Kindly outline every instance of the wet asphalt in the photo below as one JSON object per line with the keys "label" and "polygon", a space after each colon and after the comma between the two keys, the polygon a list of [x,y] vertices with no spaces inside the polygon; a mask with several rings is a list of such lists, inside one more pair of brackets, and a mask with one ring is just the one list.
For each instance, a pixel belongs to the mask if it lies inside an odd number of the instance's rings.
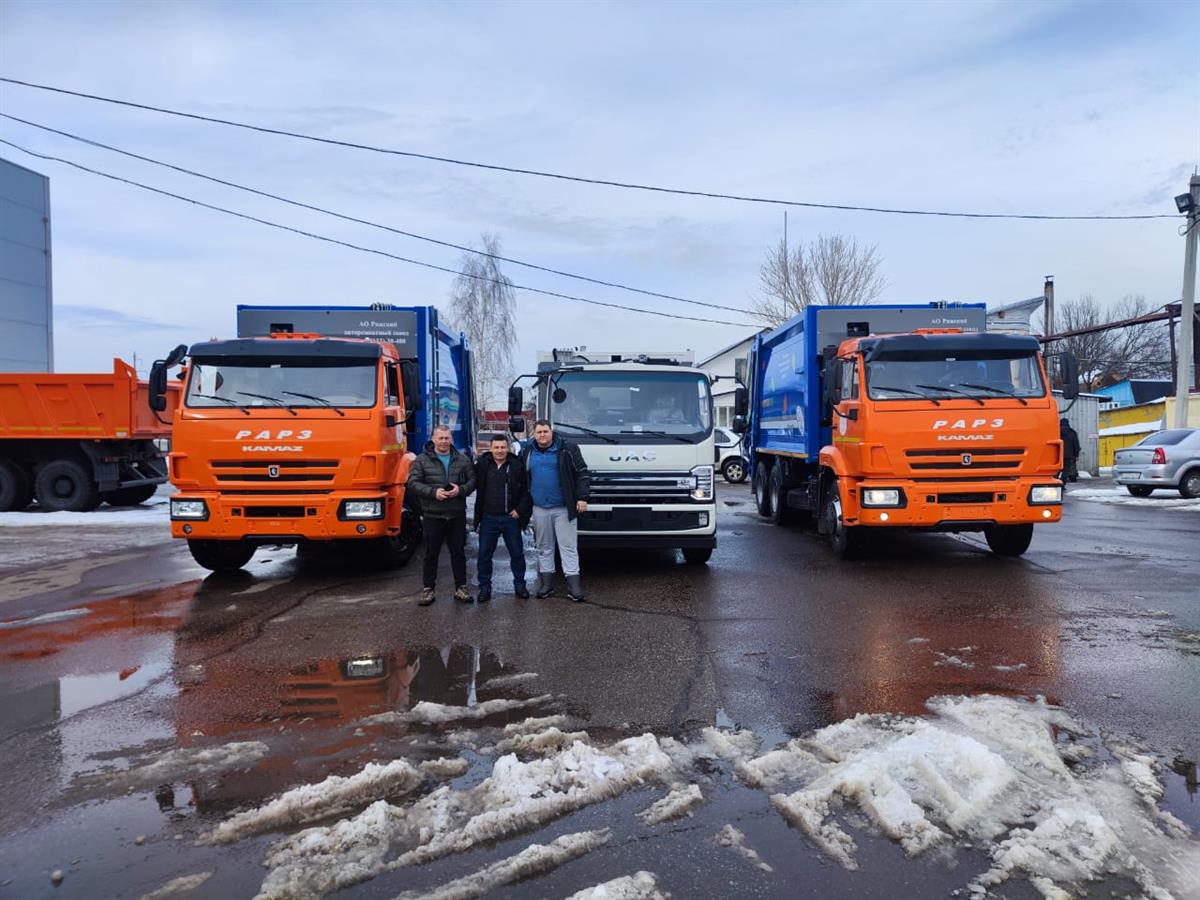
{"label": "wet asphalt", "polygon": [[[22,534],[21,565],[6,567],[0,540],[0,622],[86,607],[86,616],[0,630],[0,897],[140,896],[178,875],[212,870],[200,896],[252,896],[270,836],[219,849],[195,846],[196,836],[222,818],[298,785],[399,755],[444,755],[446,735],[362,729],[363,717],[429,700],[461,706],[485,699],[553,694],[546,711],[566,713],[595,736],[641,733],[686,736],[707,725],[753,729],[769,746],[862,712],[921,713],[928,698],[943,694],[1042,695],[1108,733],[1139,741],[1167,766],[1165,808],[1200,828],[1194,766],[1200,751],[1200,513],[1070,500],[1063,525],[1040,527],[1025,558],[993,558],[978,536],[887,535],[857,562],[838,562],[815,535],[758,518],[746,486],[720,486],[719,547],[708,566],[689,566],[672,553],[594,553],[584,556],[585,605],[556,598],[516,601],[502,548],[498,553],[496,598],[485,606],[454,603],[447,569],[434,607],[418,608],[419,566],[381,572],[352,557],[301,565],[291,550],[263,550],[243,575],[206,577],[180,544],[108,535]],[[537,832],[538,841],[611,822],[619,838],[613,845],[541,878],[503,889],[496,896],[558,896],[644,867],[658,872],[661,885],[678,896],[945,896],[986,866],[967,849],[957,867],[908,859],[888,840],[863,841],[863,871],[849,873],[830,865],[770,809],[763,796],[714,771],[711,801],[693,817],[644,835],[621,823],[656,796],[640,791],[571,815]],[[166,750],[250,740],[267,742],[269,755],[245,770],[119,791],[93,777],[105,767]],[[347,892],[372,898],[439,883],[521,849],[517,840],[426,867],[378,878]],[[726,822],[736,823],[776,872],[767,876],[707,841]],[[347,660],[379,660],[384,676],[353,684],[344,677]],[[44,541],[57,558],[42,565],[27,563],[31,541]],[[466,751],[476,781],[491,763]],[[1000,896],[1032,896],[1027,884],[1012,883]],[[522,674],[503,688],[488,688],[489,679]],[[525,717],[523,711],[488,719],[491,726]],[[67,875],[56,889],[48,877],[55,868]]]}

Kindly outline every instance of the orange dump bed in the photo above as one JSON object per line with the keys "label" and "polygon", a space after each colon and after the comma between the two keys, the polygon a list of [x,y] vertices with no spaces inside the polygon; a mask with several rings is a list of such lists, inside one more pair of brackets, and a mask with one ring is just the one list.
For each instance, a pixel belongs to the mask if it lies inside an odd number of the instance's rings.
{"label": "orange dump bed", "polygon": [[119,359],[114,359],[112,374],[0,373],[0,438],[147,439],[170,436],[172,411],[179,404],[179,384],[168,385],[168,409],[160,414],[162,421],[156,418],[147,403],[148,383],[138,380],[135,369]]}

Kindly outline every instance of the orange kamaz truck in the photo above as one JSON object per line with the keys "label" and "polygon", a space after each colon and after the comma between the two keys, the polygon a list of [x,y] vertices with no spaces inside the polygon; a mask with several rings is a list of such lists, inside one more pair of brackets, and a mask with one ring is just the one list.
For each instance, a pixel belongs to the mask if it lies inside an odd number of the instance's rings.
{"label": "orange kamaz truck", "polygon": [[243,307],[239,309],[239,338],[196,343],[155,364],[151,379],[154,403],[167,380],[167,371],[182,360],[183,399],[175,414],[169,473],[176,490],[170,505],[172,535],[187,540],[194,559],[205,568],[223,572],[244,567],[262,545],[295,545],[302,550],[350,542],[375,550],[381,560],[399,564],[410,559],[422,534],[416,506],[405,502],[404,486],[414,453],[422,450],[435,424],[449,425],[458,447],[472,447],[474,442],[470,360],[465,340],[439,325],[433,307],[372,309],[299,307]]}
{"label": "orange kamaz truck", "polygon": [[170,437],[171,410],[178,404],[179,388],[164,389],[158,415],[147,405],[148,382],[139,380],[134,368],[115,358],[111,374],[0,373],[0,512],[26,509],[36,499],[39,511],[89,511],[105,502],[118,506],[134,505],[150,498],[167,479],[165,456],[157,441]]}
{"label": "orange kamaz truck", "polygon": [[[903,529],[951,532],[981,532],[995,554],[1017,557],[1029,547],[1035,524],[1060,521],[1063,490],[1058,475],[1063,463],[1057,409],[1038,341],[1030,336],[987,333],[984,305],[935,304],[918,306],[812,307],[774,330],[756,337],[748,361],[749,388],[739,388],[735,400],[735,430],[745,433],[757,511],[781,524],[805,519],[815,525],[841,557],[855,556],[868,532]],[[1077,397],[1077,368],[1072,357],[1060,357],[1064,398]]]}

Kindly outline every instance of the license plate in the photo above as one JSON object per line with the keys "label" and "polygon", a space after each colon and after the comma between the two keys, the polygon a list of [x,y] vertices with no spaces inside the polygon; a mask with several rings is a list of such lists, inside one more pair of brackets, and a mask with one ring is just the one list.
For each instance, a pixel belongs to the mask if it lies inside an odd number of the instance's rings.
{"label": "license plate", "polygon": [[1131,472],[1121,473],[1120,477],[1124,479],[1131,480],[1136,480],[1142,478],[1142,472]]}

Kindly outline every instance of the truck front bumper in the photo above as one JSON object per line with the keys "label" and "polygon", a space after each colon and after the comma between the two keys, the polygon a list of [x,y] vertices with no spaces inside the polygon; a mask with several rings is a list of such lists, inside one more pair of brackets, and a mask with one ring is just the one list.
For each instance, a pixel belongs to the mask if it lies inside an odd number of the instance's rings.
{"label": "truck front bumper", "polygon": [[172,514],[171,525],[172,534],[176,539],[249,540],[260,543],[314,541],[384,537],[388,534],[386,516],[369,519],[338,518],[345,500],[379,500],[381,511],[386,511],[387,498],[378,494],[334,494],[253,496],[188,491],[171,496],[173,506],[176,501],[202,501],[206,507],[204,517],[183,517]]}
{"label": "truck front bumper", "polygon": [[578,542],[584,546],[615,546],[660,548],[716,548],[716,504],[614,505],[589,503],[588,510],[578,518]]}
{"label": "truck front bumper", "polygon": [[[844,499],[846,524],[879,527],[904,527],[929,530],[962,531],[978,530],[993,525],[1012,525],[1059,522],[1062,517],[1062,500],[1048,503],[1031,502],[1033,487],[1062,487],[1055,478],[1031,478],[970,482],[915,482],[910,480],[866,481],[849,490],[850,496]],[[900,504],[896,506],[866,506],[863,502],[864,491],[871,489],[900,489]]]}

